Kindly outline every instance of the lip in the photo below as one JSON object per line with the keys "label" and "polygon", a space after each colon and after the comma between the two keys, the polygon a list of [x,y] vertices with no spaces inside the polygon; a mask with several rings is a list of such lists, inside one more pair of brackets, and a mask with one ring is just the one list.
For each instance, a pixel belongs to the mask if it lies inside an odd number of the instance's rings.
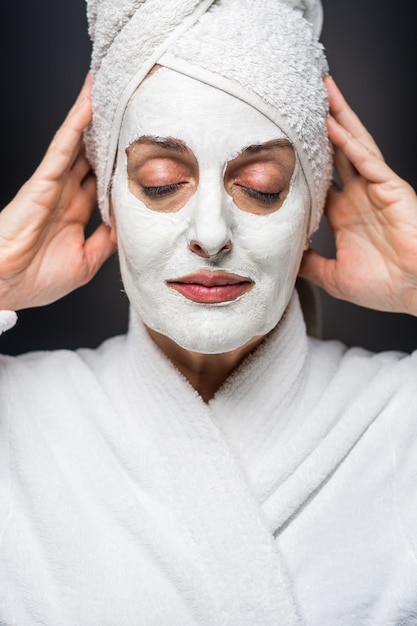
{"label": "lip", "polygon": [[222,271],[208,271],[202,270],[192,274],[184,276],[167,281],[167,285],[191,301],[199,303],[213,304],[231,301],[235,300],[249,291],[253,286],[253,281],[246,277]]}

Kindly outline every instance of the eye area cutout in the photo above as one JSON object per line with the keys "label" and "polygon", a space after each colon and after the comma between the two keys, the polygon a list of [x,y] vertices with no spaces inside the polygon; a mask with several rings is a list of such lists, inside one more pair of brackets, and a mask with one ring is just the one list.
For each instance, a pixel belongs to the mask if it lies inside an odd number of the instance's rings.
{"label": "eye area cutout", "polygon": [[198,165],[193,153],[180,141],[169,138],[149,137],[140,137],[126,149],[127,161],[128,186],[131,193],[151,210],[166,213],[179,211],[188,202],[198,183]]}
{"label": "eye area cutout", "polygon": [[258,215],[267,215],[276,211],[282,206],[289,192],[291,180],[295,165],[295,155],[293,147],[287,139],[278,139],[263,144],[250,146],[246,148],[234,159],[228,163],[225,174],[225,189],[232,198],[235,205],[241,210]]}
{"label": "eye area cutout", "polygon": [[[199,166],[195,155],[182,140],[169,137],[143,136],[126,147],[128,183],[129,191],[151,210],[161,212],[176,212],[182,209],[197,189],[199,182]],[[267,215],[280,209],[288,194],[295,163],[295,155],[293,147],[287,139],[282,138],[262,144],[247,146],[233,159],[227,163],[223,181],[225,190],[239,209],[258,215]]]}

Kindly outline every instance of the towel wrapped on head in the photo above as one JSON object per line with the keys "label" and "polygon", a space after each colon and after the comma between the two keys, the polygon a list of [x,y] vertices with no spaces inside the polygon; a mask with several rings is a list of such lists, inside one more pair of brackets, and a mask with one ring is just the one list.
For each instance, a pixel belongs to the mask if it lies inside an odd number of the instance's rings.
{"label": "towel wrapped on head", "polygon": [[255,0],[128,0],[87,0],[90,37],[93,41],[92,70],[94,80],[93,95],[93,121],[86,134],[88,156],[97,174],[99,204],[105,222],[109,219],[109,190],[122,120],[128,102],[137,87],[156,63],[177,71],[227,92],[254,107],[276,124],[287,136],[296,150],[310,191],[311,205],[310,234],[318,227],[332,171],[332,161],[325,120],[328,108],[326,92],[323,81],[328,69],[322,46],[318,41],[322,20],[320,0]]}

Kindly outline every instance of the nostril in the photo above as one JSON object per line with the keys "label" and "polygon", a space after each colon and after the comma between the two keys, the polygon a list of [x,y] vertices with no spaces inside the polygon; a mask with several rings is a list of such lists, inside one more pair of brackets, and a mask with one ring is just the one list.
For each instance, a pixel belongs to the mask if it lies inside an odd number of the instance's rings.
{"label": "nostril", "polygon": [[209,258],[210,254],[197,242],[198,241],[192,240],[189,245],[189,249],[194,253],[204,258]]}
{"label": "nostril", "polygon": [[215,256],[220,253],[229,251],[232,247],[232,243],[230,239],[225,243],[212,249],[208,250],[195,240],[193,240],[189,243],[189,247],[190,251],[204,258],[209,258]]}

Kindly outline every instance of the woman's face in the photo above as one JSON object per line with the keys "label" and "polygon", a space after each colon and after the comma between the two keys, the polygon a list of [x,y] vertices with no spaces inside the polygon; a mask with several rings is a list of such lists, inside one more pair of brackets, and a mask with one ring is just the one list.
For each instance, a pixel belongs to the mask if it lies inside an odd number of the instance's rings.
{"label": "woman's face", "polygon": [[309,213],[309,197],[306,183],[292,147],[280,129],[255,109],[230,95],[164,67],[147,79],[133,96],[127,108],[121,130],[116,168],[112,188],[112,204],[124,285],[132,306],[147,326],[171,339],[184,348],[201,353],[220,353],[236,349],[255,337],[268,333],[281,318],[292,293],[305,242]]}

